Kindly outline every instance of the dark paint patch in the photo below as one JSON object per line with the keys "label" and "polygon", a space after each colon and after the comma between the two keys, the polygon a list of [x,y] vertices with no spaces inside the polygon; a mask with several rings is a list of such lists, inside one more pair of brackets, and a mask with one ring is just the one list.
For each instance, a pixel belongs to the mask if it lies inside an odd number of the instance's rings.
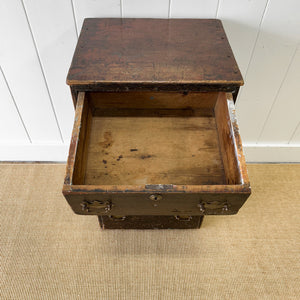
{"label": "dark paint patch", "polygon": [[102,160],[104,164],[107,164],[107,160]]}
{"label": "dark paint patch", "polygon": [[117,159],[117,161],[120,161],[123,157],[121,154]]}
{"label": "dark paint patch", "polygon": [[138,151],[138,149],[130,149],[131,152]]}

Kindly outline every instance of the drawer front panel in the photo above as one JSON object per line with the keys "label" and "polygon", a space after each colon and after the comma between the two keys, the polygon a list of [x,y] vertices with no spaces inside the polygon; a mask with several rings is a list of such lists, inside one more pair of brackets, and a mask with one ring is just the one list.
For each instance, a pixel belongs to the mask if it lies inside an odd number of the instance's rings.
{"label": "drawer front panel", "polygon": [[171,193],[160,193],[148,194],[136,193],[120,194],[112,193],[79,195],[66,195],[66,198],[75,213],[86,215],[174,215],[214,215],[218,214],[225,215],[236,214],[247,198],[248,194],[220,194],[193,194]]}

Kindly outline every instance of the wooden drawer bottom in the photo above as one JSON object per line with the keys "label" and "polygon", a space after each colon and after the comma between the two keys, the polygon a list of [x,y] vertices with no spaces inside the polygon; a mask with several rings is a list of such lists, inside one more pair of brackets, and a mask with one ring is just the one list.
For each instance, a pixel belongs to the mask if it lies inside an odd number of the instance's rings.
{"label": "wooden drawer bottom", "polygon": [[98,216],[100,225],[102,229],[196,229],[200,228],[201,224],[203,220],[203,216],[191,216],[187,217],[181,216],[153,216],[145,215],[120,217],[108,216]]}

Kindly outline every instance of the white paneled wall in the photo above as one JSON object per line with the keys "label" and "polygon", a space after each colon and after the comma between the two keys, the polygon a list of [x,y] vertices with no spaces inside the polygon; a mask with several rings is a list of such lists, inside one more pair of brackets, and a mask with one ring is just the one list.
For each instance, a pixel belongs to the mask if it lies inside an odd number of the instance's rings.
{"label": "white paneled wall", "polygon": [[23,0],[24,8],[27,14],[28,22],[30,27],[40,61],[43,73],[49,94],[49,98],[52,103],[62,138],[63,142],[68,142],[70,138],[70,132],[72,128],[74,116],[73,113],[73,104],[69,97],[70,91],[68,87],[65,83],[66,74],[71,62],[72,55],[70,55],[74,50],[77,40],[77,36],[74,24],[74,19],[72,9],[71,1],[65,0],[45,0],[41,1]]}
{"label": "white paneled wall", "polygon": [[245,80],[245,86],[241,88],[237,103],[237,112],[246,154],[247,161],[262,161],[291,162],[300,161],[300,95],[298,91],[300,82],[300,1],[294,0],[130,0],[0,0],[0,35],[2,43],[0,49],[0,100],[0,160],[66,161],[74,114],[70,93],[65,81],[66,76],[83,20],[87,17],[105,17],[182,18],[218,18],[222,20],[231,45]]}
{"label": "white paneled wall", "polygon": [[218,10],[218,0],[188,0],[184,1],[180,0],[171,0],[170,3],[169,17],[172,18],[216,18],[216,17]]}

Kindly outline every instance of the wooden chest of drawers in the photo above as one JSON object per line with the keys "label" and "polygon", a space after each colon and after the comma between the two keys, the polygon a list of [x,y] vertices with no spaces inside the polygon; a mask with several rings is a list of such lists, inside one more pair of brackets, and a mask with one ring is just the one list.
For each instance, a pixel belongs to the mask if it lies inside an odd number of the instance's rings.
{"label": "wooden chest of drawers", "polygon": [[86,19],[84,23],[66,83],[70,84],[76,112],[63,193],[75,213],[98,216],[102,228],[199,228],[204,215],[236,214],[250,194],[250,187],[235,114],[234,100],[243,81],[220,21],[214,20],[109,19]]}

